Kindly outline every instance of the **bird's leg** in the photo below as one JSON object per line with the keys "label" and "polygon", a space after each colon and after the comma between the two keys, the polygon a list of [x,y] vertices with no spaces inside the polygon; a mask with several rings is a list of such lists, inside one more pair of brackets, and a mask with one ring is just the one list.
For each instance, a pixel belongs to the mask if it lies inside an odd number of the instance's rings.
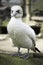
{"label": "bird's leg", "polygon": [[18,49],[18,56],[20,56],[20,46]]}
{"label": "bird's leg", "polygon": [[22,54],[22,56],[21,57],[25,59],[28,59],[29,57],[29,50],[28,48],[28,53]]}
{"label": "bird's leg", "polygon": [[24,59],[28,59],[29,57],[29,48],[28,50],[28,54],[27,52],[24,56]]}
{"label": "bird's leg", "polygon": [[20,56],[20,47],[18,47],[18,52],[16,53],[11,54],[11,56]]}

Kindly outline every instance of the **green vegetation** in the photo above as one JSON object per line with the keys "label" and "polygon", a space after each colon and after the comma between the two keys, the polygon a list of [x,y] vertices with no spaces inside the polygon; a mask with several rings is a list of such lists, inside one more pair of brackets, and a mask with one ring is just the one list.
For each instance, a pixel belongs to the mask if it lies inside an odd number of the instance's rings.
{"label": "green vegetation", "polygon": [[0,65],[43,65],[43,58],[36,58],[38,57],[34,58],[32,57],[27,60],[17,57],[16,57],[9,55],[4,54],[0,54]]}
{"label": "green vegetation", "polygon": [[2,26],[7,26],[7,25],[9,21],[9,18],[8,20],[4,20],[2,24]]}

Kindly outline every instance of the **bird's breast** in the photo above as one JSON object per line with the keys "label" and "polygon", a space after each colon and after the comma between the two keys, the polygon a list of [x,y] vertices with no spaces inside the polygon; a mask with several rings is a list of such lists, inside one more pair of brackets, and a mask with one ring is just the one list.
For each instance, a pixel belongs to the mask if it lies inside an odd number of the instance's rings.
{"label": "bird's breast", "polygon": [[11,37],[14,43],[14,45],[25,48],[31,48],[32,46],[32,41],[28,36],[21,32],[19,32],[12,34],[12,36]]}
{"label": "bird's breast", "polygon": [[32,46],[32,42],[31,38],[27,35],[25,28],[26,27],[22,27],[24,26],[20,23],[13,23],[15,24],[11,23],[13,24],[9,23],[7,29],[8,27],[8,32],[9,32],[14,44],[14,45],[25,48],[31,48]]}

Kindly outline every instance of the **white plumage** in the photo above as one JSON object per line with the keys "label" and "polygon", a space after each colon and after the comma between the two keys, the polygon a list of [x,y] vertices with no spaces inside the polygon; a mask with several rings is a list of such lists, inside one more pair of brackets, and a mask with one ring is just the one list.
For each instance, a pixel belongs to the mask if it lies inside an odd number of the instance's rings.
{"label": "white plumage", "polygon": [[35,42],[36,36],[34,30],[29,26],[24,23],[23,23],[22,19],[23,13],[22,8],[19,6],[12,6],[11,11],[11,18],[7,26],[7,29],[10,36],[12,38],[13,44],[19,48],[23,47],[21,48],[34,49],[35,51]]}
{"label": "white plumage", "polygon": [[29,48],[31,48],[33,44],[32,39],[35,41],[35,34],[32,28],[31,28],[25,24],[23,23],[21,17],[19,20],[18,18],[16,19],[13,17],[12,17],[7,27],[8,31],[8,32],[10,35],[15,45],[22,47],[26,48],[24,47]]}

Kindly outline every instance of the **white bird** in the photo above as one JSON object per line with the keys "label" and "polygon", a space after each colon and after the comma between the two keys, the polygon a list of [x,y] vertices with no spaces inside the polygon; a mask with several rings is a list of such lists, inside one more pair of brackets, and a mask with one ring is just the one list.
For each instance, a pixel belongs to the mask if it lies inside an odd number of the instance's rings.
{"label": "white bird", "polygon": [[36,50],[40,52],[35,46],[35,42],[36,36],[34,30],[28,25],[24,23],[23,24],[22,18],[23,14],[23,10],[22,10],[21,6],[17,5],[13,6],[11,8],[11,18],[7,26],[7,29],[9,34],[12,39],[14,45],[18,47],[18,53],[19,55],[20,48],[27,48],[28,50],[28,55],[23,57],[29,58],[27,57],[29,57],[29,50],[31,49],[36,52]]}

